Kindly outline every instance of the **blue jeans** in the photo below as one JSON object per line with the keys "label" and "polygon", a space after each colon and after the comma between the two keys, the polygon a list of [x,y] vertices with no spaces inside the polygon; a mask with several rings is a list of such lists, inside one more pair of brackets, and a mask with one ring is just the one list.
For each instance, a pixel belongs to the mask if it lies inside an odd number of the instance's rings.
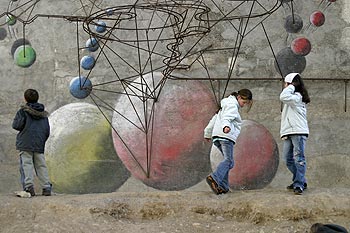
{"label": "blue jeans", "polygon": [[293,175],[293,182],[294,188],[299,187],[303,189],[304,185],[305,182],[306,184],[305,172],[306,174],[306,161],[304,153],[305,149],[306,140],[306,136],[302,135],[290,135],[284,140],[283,151],[283,156],[286,162],[286,165],[289,170]]}
{"label": "blue jeans", "polygon": [[212,174],[213,179],[217,182],[218,186],[227,191],[229,190],[229,173],[230,169],[232,169],[234,165],[233,155],[234,151],[234,142],[229,140],[220,140],[220,139],[213,142],[215,146],[219,149],[222,154],[224,158],[218,165],[216,169]]}

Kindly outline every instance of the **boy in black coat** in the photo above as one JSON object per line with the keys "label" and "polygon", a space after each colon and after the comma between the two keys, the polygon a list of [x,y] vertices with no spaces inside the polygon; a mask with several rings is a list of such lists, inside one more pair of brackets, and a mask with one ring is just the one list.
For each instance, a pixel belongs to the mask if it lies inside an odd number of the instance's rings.
{"label": "boy in black coat", "polygon": [[34,185],[34,169],[38,177],[40,185],[43,190],[42,195],[49,196],[51,195],[51,190],[52,186],[49,177],[44,154],[45,144],[50,134],[50,127],[48,119],[48,112],[45,111],[43,104],[38,103],[39,95],[37,91],[33,89],[27,89],[24,93],[24,98],[26,102],[26,105],[22,106],[17,112],[12,124],[12,128],[18,131],[16,142],[16,149],[19,150],[20,160],[20,166],[21,180],[24,191],[31,194],[29,196],[35,196]]}

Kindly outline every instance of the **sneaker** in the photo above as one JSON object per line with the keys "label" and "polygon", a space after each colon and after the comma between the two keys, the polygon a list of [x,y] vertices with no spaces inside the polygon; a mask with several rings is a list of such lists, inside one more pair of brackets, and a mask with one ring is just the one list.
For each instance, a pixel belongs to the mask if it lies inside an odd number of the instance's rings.
{"label": "sneaker", "polygon": [[[285,188],[289,189],[287,190],[294,190],[294,184],[293,183],[291,184]],[[304,183],[303,188],[303,190],[306,190],[307,188],[307,183]]]}
{"label": "sneaker", "polygon": [[299,187],[295,187],[297,188],[294,188],[294,193],[297,195],[302,195],[303,191],[303,189]]}
{"label": "sneaker", "polygon": [[35,187],[31,186],[24,189],[24,191],[28,193],[30,193],[31,197],[35,196],[35,193],[34,188]]}
{"label": "sneaker", "polygon": [[222,189],[221,187],[218,187],[218,194],[225,194],[229,192],[229,190]]}
{"label": "sneaker", "polygon": [[212,190],[216,195],[219,195],[220,194],[218,188],[218,186],[216,182],[211,175],[210,175],[206,177],[206,181]]}
{"label": "sneaker", "polygon": [[51,196],[52,185],[48,188],[44,188],[42,191],[42,195],[45,196]]}

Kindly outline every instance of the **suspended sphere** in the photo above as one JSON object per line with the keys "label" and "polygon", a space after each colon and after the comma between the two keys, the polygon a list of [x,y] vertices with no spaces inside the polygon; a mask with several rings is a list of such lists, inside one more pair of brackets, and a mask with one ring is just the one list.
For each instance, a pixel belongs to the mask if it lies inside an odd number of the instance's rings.
{"label": "suspended sphere", "polygon": [[36,58],[36,53],[34,49],[29,45],[20,45],[16,50],[14,54],[15,64],[21,67],[28,67],[32,65],[35,62]]}
{"label": "suspended sphere", "polygon": [[90,70],[94,67],[95,63],[95,58],[92,56],[88,55],[83,57],[82,58],[80,62],[81,67],[85,70]]}
{"label": "suspended sphere", "polygon": [[79,99],[83,99],[90,95],[92,88],[92,84],[90,80],[83,76],[78,76],[71,80],[70,85],[70,92],[72,96]]}
{"label": "suspended sphere", "polygon": [[292,50],[296,55],[305,56],[310,53],[311,49],[311,44],[309,40],[307,38],[303,37],[299,37],[299,38],[294,39],[291,44],[291,48]]}
{"label": "suspended sphere", "polygon": [[317,11],[313,12],[310,16],[310,21],[314,26],[318,27],[323,25],[325,21],[325,15],[320,11]]}
{"label": "suspended sphere", "polygon": [[106,30],[106,23],[103,21],[98,21],[95,26],[95,28],[96,32],[100,33],[104,33]]}
{"label": "suspended sphere", "polygon": [[91,52],[93,52],[97,51],[98,47],[99,49],[98,40],[95,38],[91,38],[87,40],[86,45],[87,49]]}

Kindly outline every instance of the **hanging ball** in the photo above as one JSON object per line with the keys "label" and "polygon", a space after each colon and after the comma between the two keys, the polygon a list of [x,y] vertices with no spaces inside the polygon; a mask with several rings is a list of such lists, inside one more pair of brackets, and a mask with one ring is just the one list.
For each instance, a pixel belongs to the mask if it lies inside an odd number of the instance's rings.
{"label": "hanging ball", "polygon": [[92,88],[92,84],[90,80],[83,76],[78,76],[71,80],[70,85],[70,92],[72,96],[79,99],[83,99],[90,95]]}
{"label": "hanging ball", "polygon": [[7,33],[6,29],[2,28],[0,28],[0,41],[5,39],[7,37]]}
{"label": "hanging ball", "polygon": [[35,62],[36,58],[36,53],[34,49],[29,45],[20,45],[16,50],[14,54],[15,64],[21,67],[25,67],[25,68],[30,66]]}
{"label": "hanging ball", "polygon": [[82,58],[80,62],[81,67],[85,70],[90,70],[94,67],[95,63],[95,58],[92,56],[88,55],[83,57]]}
{"label": "hanging ball", "polygon": [[295,15],[290,15],[286,17],[284,25],[284,27],[288,33],[296,33],[300,32],[303,27],[303,22],[302,18],[298,15],[294,14]]}
{"label": "hanging ball", "polygon": [[330,2],[336,2],[336,0],[327,0]]}
{"label": "hanging ball", "polygon": [[289,73],[302,73],[304,70],[306,66],[306,59],[304,56],[296,55],[292,50],[290,47],[286,47],[277,53],[275,63],[275,67],[278,72],[284,77],[285,76]]}
{"label": "hanging ball", "polygon": [[95,28],[96,32],[100,33],[104,33],[106,30],[106,23],[103,21],[98,21],[95,26]]}
{"label": "hanging ball", "polygon": [[86,41],[86,45],[87,49],[91,52],[93,52],[97,51],[97,50],[99,47],[98,40],[95,38],[91,38]]}
{"label": "hanging ball", "polygon": [[14,54],[16,50],[19,46],[26,45],[31,45],[31,44],[27,39],[21,38],[13,42],[11,49],[11,54],[14,58]]}
{"label": "hanging ball", "polygon": [[325,21],[325,15],[320,11],[317,11],[313,12],[310,16],[310,21],[314,26],[318,27],[323,25]]}
{"label": "hanging ball", "polygon": [[305,56],[309,54],[311,50],[311,44],[309,40],[307,38],[303,37],[299,37],[299,38],[294,39],[291,44],[291,48],[292,50],[296,55]]}
{"label": "hanging ball", "polygon": [[109,8],[106,10],[107,15],[110,15],[108,16],[113,15],[114,12],[113,9]]}
{"label": "hanging ball", "polygon": [[16,17],[12,15],[7,15],[6,18],[6,23],[11,26],[15,24],[16,24],[17,20],[16,22]]}

